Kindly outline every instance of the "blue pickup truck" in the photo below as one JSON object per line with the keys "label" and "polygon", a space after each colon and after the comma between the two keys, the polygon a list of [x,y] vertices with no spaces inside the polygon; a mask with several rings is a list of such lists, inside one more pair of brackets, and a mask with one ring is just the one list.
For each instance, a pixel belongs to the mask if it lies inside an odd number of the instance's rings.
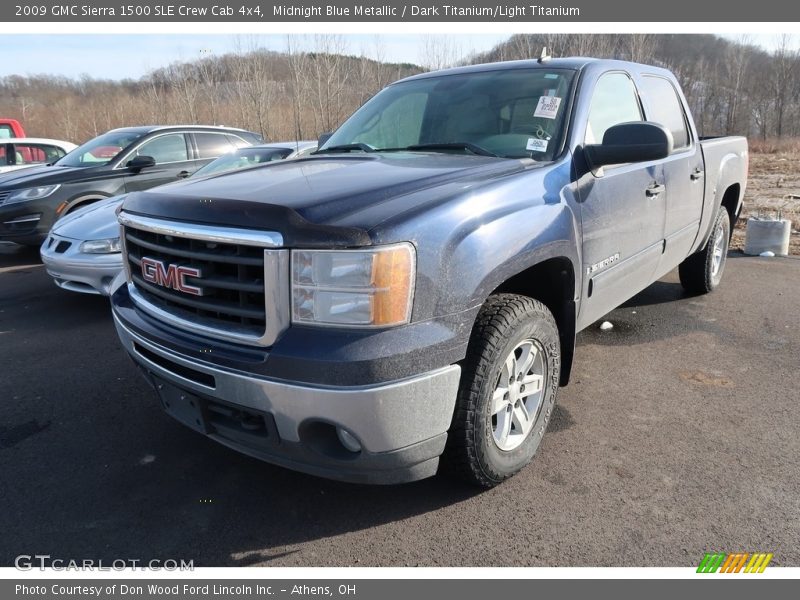
{"label": "blue pickup truck", "polygon": [[744,137],[700,138],[676,78],[665,69],[625,62],[576,58],[487,64],[418,75],[386,86],[322,142],[315,156],[127,195],[119,212],[126,272],[117,279],[112,296],[113,314],[122,344],[157,392],[164,410],[182,423],[231,448],[291,469],[353,482],[401,484],[447,471],[485,488],[497,485],[530,463],[552,416],[558,387],[568,384],[577,333],[676,267],[684,287],[691,293],[709,293],[721,283],[731,230],[742,208],[749,157]]}

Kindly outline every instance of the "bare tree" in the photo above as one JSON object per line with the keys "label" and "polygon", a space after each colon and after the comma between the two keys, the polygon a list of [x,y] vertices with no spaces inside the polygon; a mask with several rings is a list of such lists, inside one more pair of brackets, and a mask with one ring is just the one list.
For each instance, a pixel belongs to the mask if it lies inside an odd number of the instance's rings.
{"label": "bare tree", "polygon": [[198,122],[198,102],[201,92],[201,85],[196,65],[192,63],[174,63],[167,68],[166,73],[169,84],[172,89],[175,93],[178,101],[179,111],[178,117],[186,122],[191,123]]}
{"label": "bare tree", "polygon": [[205,106],[209,108],[210,113],[208,121],[212,124],[218,124],[218,111],[219,101],[218,86],[217,67],[218,63],[214,60],[210,50],[203,48],[200,52],[200,59],[196,62],[197,70],[197,76],[199,80],[200,88],[200,94],[204,101]]}
{"label": "bare tree", "polygon": [[652,34],[630,34],[626,37],[627,55],[631,61],[640,63],[652,61],[657,42],[657,37]]}
{"label": "bare tree", "polygon": [[793,42],[793,36],[789,34],[782,34],[778,40],[778,46],[773,55],[771,86],[776,114],[775,134],[780,138],[784,134],[784,118],[787,108],[787,104],[798,70],[798,51],[792,48]]}
{"label": "bare tree", "polygon": [[308,56],[307,66],[310,77],[309,94],[309,100],[313,108],[315,124],[318,131],[331,131],[337,127],[345,115],[345,89],[351,76],[351,65],[344,55],[347,47],[344,38],[337,35],[322,34],[314,36],[314,53]]}
{"label": "bare tree", "polygon": [[309,80],[308,55],[298,47],[296,38],[287,35],[287,50],[291,95],[291,109],[293,129],[293,135],[297,140],[304,139],[303,114],[302,108]]}
{"label": "bare tree", "polygon": [[742,100],[744,83],[749,64],[751,49],[749,36],[741,36],[736,44],[730,44],[726,59],[728,91],[727,108],[725,131],[727,135],[739,130],[740,107]]}
{"label": "bare tree", "polygon": [[421,36],[420,59],[420,63],[427,71],[433,71],[442,69],[456,65],[463,56],[462,50],[452,36],[442,35],[425,35]]}

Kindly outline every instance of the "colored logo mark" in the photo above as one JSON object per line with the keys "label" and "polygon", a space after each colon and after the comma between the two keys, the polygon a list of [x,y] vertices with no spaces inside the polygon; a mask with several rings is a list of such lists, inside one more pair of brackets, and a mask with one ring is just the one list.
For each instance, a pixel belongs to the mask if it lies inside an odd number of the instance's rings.
{"label": "colored logo mark", "polygon": [[766,568],[773,558],[773,553],[706,553],[699,565],[696,572],[699,573],[737,573],[741,572],[746,573],[763,573]]}

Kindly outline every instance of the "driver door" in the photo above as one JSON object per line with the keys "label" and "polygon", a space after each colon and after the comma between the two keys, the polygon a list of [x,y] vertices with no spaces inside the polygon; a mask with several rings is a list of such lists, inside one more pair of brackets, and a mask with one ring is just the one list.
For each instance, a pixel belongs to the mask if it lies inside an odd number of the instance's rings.
{"label": "driver door", "polygon": [[162,134],[148,140],[138,147],[125,159],[125,163],[138,156],[152,156],[156,162],[156,166],[145,168],[138,172],[131,172],[125,176],[125,187],[127,192],[144,190],[167,183],[178,181],[178,173],[185,171],[194,172],[198,166],[192,155],[191,148],[187,135],[179,132]]}
{"label": "driver door", "polygon": [[[585,327],[626,301],[651,283],[663,249],[666,192],[663,166],[660,161],[606,166],[586,173],[578,181],[583,232],[582,250],[583,262],[581,307],[578,321],[580,329]],[[594,88],[586,127],[585,144],[600,143],[606,130],[615,124],[644,120],[636,88],[629,74],[622,72],[607,72],[600,76]]]}

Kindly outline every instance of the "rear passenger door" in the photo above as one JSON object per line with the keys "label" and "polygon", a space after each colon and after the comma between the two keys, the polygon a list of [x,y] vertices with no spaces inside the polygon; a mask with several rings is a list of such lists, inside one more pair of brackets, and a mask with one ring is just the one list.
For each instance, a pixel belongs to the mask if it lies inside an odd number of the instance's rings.
{"label": "rear passenger door", "polygon": [[[197,167],[198,168],[225,154],[235,151],[238,147],[233,142],[233,137],[224,133],[206,132],[194,132],[192,135],[194,143],[196,154],[198,158]],[[242,140],[242,145],[249,145]]]}
{"label": "rear passenger door", "polygon": [[[636,294],[651,282],[660,258],[663,242],[665,200],[663,171],[660,160],[628,164],[611,165],[585,173],[578,181],[583,235],[582,247],[583,265],[583,280],[579,327],[585,327]],[[592,92],[584,139],[585,144],[601,143],[606,130],[615,124],[645,120],[637,91],[630,74],[613,70],[599,75]]]}
{"label": "rear passenger door", "polygon": [[125,168],[127,162],[138,156],[151,156],[156,162],[156,166],[143,169],[137,173],[131,172],[125,175],[125,186],[127,192],[145,190],[160,185],[178,180],[178,174],[183,171],[193,172],[198,168],[197,161],[194,159],[187,133],[179,132],[170,132],[157,135],[145,141],[127,156],[119,168]]}
{"label": "rear passenger door", "polygon": [[673,83],[663,76],[646,74],[640,79],[647,120],[664,125],[673,134],[674,148],[672,154],[663,161],[666,185],[665,249],[655,277],[660,277],[669,271],[687,255],[697,235],[702,211],[704,192],[704,162],[699,145],[692,135],[683,104]]}

